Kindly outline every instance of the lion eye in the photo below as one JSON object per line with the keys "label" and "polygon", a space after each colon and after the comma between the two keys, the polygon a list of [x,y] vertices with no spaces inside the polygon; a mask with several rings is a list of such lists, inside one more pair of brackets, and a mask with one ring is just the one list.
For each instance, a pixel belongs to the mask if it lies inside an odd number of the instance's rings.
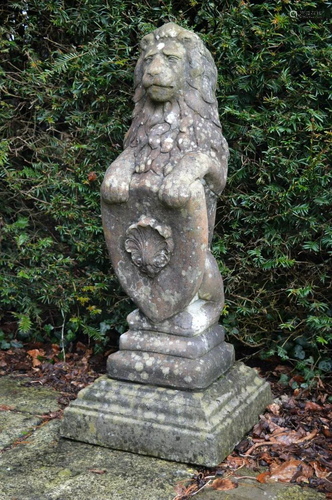
{"label": "lion eye", "polygon": [[174,56],[167,56],[168,61],[171,62],[176,62],[180,59],[178,57]]}
{"label": "lion eye", "polygon": [[152,56],[145,58],[144,62],[145,60],[145,63],[149,63],[147,64],[151,63],[152,59]]}

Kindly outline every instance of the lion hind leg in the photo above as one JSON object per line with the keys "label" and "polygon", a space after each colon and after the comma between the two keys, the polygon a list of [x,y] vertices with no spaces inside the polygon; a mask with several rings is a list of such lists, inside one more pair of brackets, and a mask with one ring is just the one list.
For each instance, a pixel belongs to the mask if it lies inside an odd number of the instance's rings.
{"label": "lion hind leg", "polygon": [[217,308],[221,312],[223,308],[224,304],[224,293],[223,280],[220,273],[216,259],[213,256],[208,250],[205,262],[205,269],[202,283],[198,292],[199,298],[208,301],[213,308]]}

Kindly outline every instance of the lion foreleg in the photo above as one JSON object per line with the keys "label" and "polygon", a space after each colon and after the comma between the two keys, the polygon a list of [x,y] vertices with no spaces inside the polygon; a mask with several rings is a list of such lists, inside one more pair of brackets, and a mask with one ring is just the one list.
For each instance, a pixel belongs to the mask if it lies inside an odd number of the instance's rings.
{"label": "lion foreleg", "polygon": [[135,168],[135,161],[134,156],[130,148],[127,148],[110,166],[107,170],[101,187],[101,195],[104,202],[112,204],[128,202],[129,197],[129,192],[130,184]]}
{"label": "lion foreleg", "polygon": [[194,153],[192,152],[185,155],[174,169],[165,178],[159,191],[159,197],[165,204],[174,208],[178,208],[184,206],[189,200],[191,195],[190,186],[197,180],[201,180],[205,179],[206,183],[211,191],[216,194],[220,194],[224,187],[226,182],[227,166],[223,166],[205,153]]}

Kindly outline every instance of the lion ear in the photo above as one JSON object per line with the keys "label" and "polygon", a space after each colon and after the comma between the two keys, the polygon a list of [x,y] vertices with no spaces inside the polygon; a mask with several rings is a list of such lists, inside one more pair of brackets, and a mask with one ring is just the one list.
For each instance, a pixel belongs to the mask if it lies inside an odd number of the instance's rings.
{"label": "lion ear", "polygon": [[153,44],[155,39],[154,38],[154,34],[152,33],[145,36],[144,36],[140,43],[140,46],[143,51],[144,51],[148,48],[147,47]]}
{"label": "lion ear", "polygon": [[198,43],[198,38],[196,34],[192,33],[189,32],[185,30],[184,32],[179,34],[178,37],[178,41],[179,41],[185,46],[190,47],[188,48],[192,47]]}

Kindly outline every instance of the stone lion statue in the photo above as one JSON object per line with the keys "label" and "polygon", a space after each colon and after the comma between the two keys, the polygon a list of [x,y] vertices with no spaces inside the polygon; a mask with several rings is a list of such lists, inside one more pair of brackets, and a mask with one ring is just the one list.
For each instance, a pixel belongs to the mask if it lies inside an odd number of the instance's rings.
{"label": "stone lion statue", "polygon": [[[217,70],[211,55],[197,35],[173,23],[168,23],[142,39],[141,44],[141,53],[135,69],[135,90],[134,99],[135,105],[131,127],[125,137],[123,153],[111,164],[106,173],[101,190],[103,203],[115,205],[126,203],[133,192],[138,189],[150,195],[154,193],[164,206],[174,209],[183,209],[190,199],[192,186],[198,179],[203,184],[208,221],[209,247],[211,242],[215,218],[217,198],[226,184],[228,153],[227,143],[222,134],[215,94],[217,78]],[[222,280],[215,260],[208,249],[206,258],[204,278],[199,293],[199,297],[219,303],[218,310],[223,304]]]}
{"label": "stone lion statue", "polygon": [[[218,322],[223,305],[222,279],[217,264],[210,251],[217,197],[225,185],[228,151],[226,142],[222,136],[215,97],[216,69],[210,54],[196,35],[170,22],[144,38],[141,45],[142,50],[135,72],[135,107],[132,124],[126,135],[124,151],[108,168],[101,190],[102,198],[101,208],[105,238],[114,270],[123,288],[138,307],[127,316],[129,330],[120,336],[118,351],[110,354],[107,361],[108,378],[103,377],[81,393],[79,402],[66,410],[61,431],[63,436],[119,449],[178,461],[210,466],[217,465],[255,422],[257,417],[271,400],[270,388],[252,370],[240,364],[233,366],[235,359],[233,346],[225,342],[223,328]],[[198,436],[194,446],[188,436]]]}

